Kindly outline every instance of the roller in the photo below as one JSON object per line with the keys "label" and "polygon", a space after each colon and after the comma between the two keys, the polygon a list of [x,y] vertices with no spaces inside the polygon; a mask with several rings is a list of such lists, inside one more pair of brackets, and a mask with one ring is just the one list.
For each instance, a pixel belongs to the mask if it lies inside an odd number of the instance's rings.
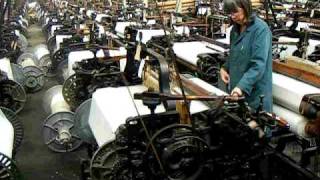
{"label": "roller", "polygon": [[191,42],[180,42],[174,43],[173,48],[174,51],[177,56],[178,57],[183,60],[191,64],[196,66],[199,58],[197,57],[199,54],[208,53],[218,53],[218,50],[214,50],[211,48],[207,48],[208,44],[204,42],[198,41],[195,41]]}
{"label": "roller", "polygon": [[36,64],[42,69],[46,76],[53,76],[54,74],[49,70],[52,64],[52,62],[50,58],[50,53],[46,45],[42,44],[39,44],[33,49],[33,53],[36,58]]}
{"label": "roller", "polygon": [[32,52],[26,52],[19,56],[19,57],[17,61],[18,64],[22,66],[24,74],[24,75],[26,78],[24,86],[25,86],[27,91],[31,92],[35,92],[41,90],[44,84],[44,78],[43,80],[44,75],[43,71],[37,66],[36,62],[36,58],[33,54]]}
{"label": "roller", "polygon": [[82,103],[76,110],[75,113],[75,120],[74,127],[76,135],[80,137],[84,142],[91,144],[95,144],[95,139],[88,123],[90,112],[91,105],[92,99],[90,98]]}
{"label": "roller", "polygon": [[[165,34],[164,31],[165,30],[159,29],[139,29],[137,33],[136,40],[137,42],[140,41],[140,37],[139,36],[141,35],[139,35],[141,32],[142,36],[141,42],[144,44],[145,44],[154,36],[160,36]],[[168,31],[167,34],[169,33]]]}
{"label": "roller", "polygon": [[8,120],[0,108],[0,144],[1,144],[0,148],[0,152],[10,158],[12,158],[13,147],[14,141],[14,129],[12,125],[9,120]]}
{"label": "roller", "polygon": [[14,80],[13,73],[11,66],[11,63],[9,59],[7,58],[2,58],[4,59],[0,59],[0,70],[5,72],[7,75],[8,79],[13,80]]}
{"label": "roller", "polygon": [[[110,88],[112,87],[98,89],[94,94],[93,92],[91,107],[88,121],[91,130],[93,134],[98,145],[101,146],[105,143],[113,141],[115,138],[115,132],[119,126],[124,123],[127,118],[137,116],[137,113],[131,97],[135,93],[146,91],[148,89],[142,85],[138,85],[136,86],[123,87],[115,88]],[[143,105],[142,101],[138,100],[134,100],[138,108],[140,115],[150,114],[148,107]],[[166,111],[162,105],[156,108],[156,113],[162,112]],[[128,88],[130,89],[130,94],[128,89]],[[109,101],[105,101],[106,98]],[[124,109],[126,111],[120,111]],[[116,101],[118,103],[113,103]]]}
{"label": "roller", "polygon": [[56,45],[54,46],[56,46],[53,52],[53,54],[58,50],[60,49],[60,44],[64,41],[62,40],[72,38],[72,35],[56,35],[55,40]]}
{"label": "roller", "polygon": [[273,111],[276,115],[281,117],[287,121],[290,126],[290,131],[301,137],[308,138],[306,137],[311,137],[306,133],[305,128],[308,122],[308,121],[306,118],[299,114],[289,110],[285,108],[275,104],[273,106]]}
{"label": "roller", "polygon": [[[278,104],[296,113],[304,114],[304,112],[309,111],[305,108],[311,109],[309,108],[316,108],[315,112],[316,111],[320,112],[319,107],[310,106],[304,101],[311,101],[307,99],[308,95],[311,95],[316,96],[320,96],[320,89],[302,82],[286,76],[277,73],[273,73],[273,92],[274,103]],[[316,103],[313,104],[316,105]]]}
{"label": "roller", "polygon": [[5,115],[0,108],[0,160],[0,179],[9,179],[16,180],[21,179],[21,175],[18,169],[12,159],[13,154],[14,142],[14,129],[12,125]]}
{"label": "roller", "polygon": [[68,77],[69,77],[75,73],[72,68],[73,68],[73,65],[77,62],[79,62],[85,59],[90,59],[94,58],[94,53],[92,51],[88,50],[85,50],[81,51],[73,51],[69,53],[68,58]]}
{"label": "roller", "polygon": [[124,38],[125,28],[128,26],[132,25],[136,25],[138,23],[134,22],[117,22],[115,27],[115,31],[118,36],[122,38]]}
{"label": "roller", "polygon": [[43,106],[46,112],[50,114],[44,122],[42,132],[45,144],[53,151],[58,152],[69,152],[74,150],[78,148],[82,143],[81,139],[75,135],[73,128],[74,124],[74,113],[70,111],[70,108],[63,98],[62,93],[62,85],[57,85],[47,90],[44,96],[43,102]]}

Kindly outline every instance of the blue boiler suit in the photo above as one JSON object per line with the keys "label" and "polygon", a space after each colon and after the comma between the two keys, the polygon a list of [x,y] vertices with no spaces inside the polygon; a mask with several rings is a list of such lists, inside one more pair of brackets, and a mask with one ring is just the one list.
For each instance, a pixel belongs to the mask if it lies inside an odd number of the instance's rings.
{"label": "blue boiler suit", "polygon": [[270,112],[272,112],[272,34],[267,24],[261,19],[255,16],[253,16],[246,29],[240,34],[239,25],[234,25],[230,35],[230,55],[223,67],[230,75],[230,86],[231,90],[236,87],[240,88],[244,94],[246,100],[251,108],[256,110],[260,103],[259,95],[264,95],[264,99],[263,110]]}

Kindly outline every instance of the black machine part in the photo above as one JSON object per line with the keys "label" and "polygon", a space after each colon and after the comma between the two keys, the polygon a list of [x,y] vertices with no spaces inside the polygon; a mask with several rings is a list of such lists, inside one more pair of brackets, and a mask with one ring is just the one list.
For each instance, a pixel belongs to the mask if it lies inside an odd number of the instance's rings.
{"label": "black machine part", "polygon": [[300,113],[305,116],[309,118],[314,120],[319,119],[320,119],[320,94],[308,94],[303,97],[300,105],[299,108]]}
{"label": "black machine part", "polygon": [[58,112],[54,114],[51,114],[44,122],[42,132],[45,144],[52,150],[55,152],[70,152],[78,148],[79,148],[82,143],[81,139],[77,136],[75,135],[73,127],[74,127],[74,114],[71,112]]}
{"label": "black machine part", "polygon": [[16,113],[20,112],[23,108],[26,101],[26,94],[24,88],[17,82],[10,80],[4,80],[0,82],[0,99],[2,99],[2,101],[0,101],[0,106],[2,106],[10,109]]}
{"label": "black machine part", "polygon": [[0,180],[21,180],[22,178],[20,172],[14,162],[8,157],[0,152]]}

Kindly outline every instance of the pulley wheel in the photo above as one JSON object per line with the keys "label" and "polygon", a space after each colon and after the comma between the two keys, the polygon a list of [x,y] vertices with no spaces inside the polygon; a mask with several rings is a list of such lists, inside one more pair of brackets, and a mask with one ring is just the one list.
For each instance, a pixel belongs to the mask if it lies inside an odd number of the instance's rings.
{"label": "pulley wheel", "polygon": [[39,60],[38,64],[39,63],[40,70],[41,68],[43,72],[44,72],[45,76],[50,77],[54,77],[56,74],[57,73],[51,70],[52,66],[52,61],[49,54],[48,54],[44,56]]}
{"label": "pulley wheel", "polygon": [[[164,169],[166,173],[167,179],[178,180],[185,180],[202,179],[198,177],[202,176],[203,167],[203,163],[205,160],[205,154],[209,151],[209,147],[206,142],[193,132],[192,128],[188,125],[177,124],[173,124],[159,130],[159,131],[155,133],[151,139],[151,143],[153,143],[161,160]],[[156,161],[156,157],[149,143],[148,150],[149,158],[148,166],[153,174],[157,176],[159,171],[161,171],[159,165]]]}
{"label": "pulley wheel", "polygon": [[65,60],[64,57],[64,50],[62,49],[60,49],[58,50],[53,53],[52,60],[52,65],[50,71],[54,72],[55,73],[56,73],[58,66],[61,62]]}
{"label": "pulley wheel", "polygon": [[114,141],[112,141],[101,146],[94,154],[91,160],[90,165],[90,174],[93,179],[94,180],[108,180],[117,179],[117,177],[113,177],[118,175],[123,177],[126,175],[124,174],[119,174],[115,168],[122,168],[119,162],[121,158],[120,152],[124,150],[124,148],[117,147]]}
{"label": "pulley wheel", "polygon": [[85,95],[84,93],[83,97],[79,96],[79,91],[80,91],[84,88],[82,79],[75,74],[74,74],[71,76],[64,82],[62,92],[63,96],[65,100],[73,110],[74,109],[77,107],[86,99]]}
{"label": "pulley wheel", "polygon": [[[45,144],[53,151],[58,152],[70,152],[75,150],[80,147],[82,143],[81,139],[77,136],[75,135],[73,127],[74,127],[74,114],[71,112],[57,112],[57,113],[50,115],[44,122],[42,132]],[[59,138],[59,133],[63,132],[69,131],[67,133],[69,136],[68,140],[65,141]]]}
{"label": "pulley wheel", "polygon": [[91,105],[92,99],[90,98],[82,103],[76,110],[74,119],[75,119],[74,127],[76,135],[80,137],[84,142],[91,144],[95,144],[96,142],[88,122],[89,118]]}
{"label": "pulley wheel", "polygon": [[26,93],[23,87],[17,82],[10,80],[2,80],[0,84],[0,98],[1,96],[0,106],[2,106],[10,109],[16,113],[20,112],[23,108],[25,104],[26,100]]}
{"label": "pulley wheel", "polygon": [[14,144],[13,149],[14,147],[14,153],[16,153],[18,148],[19,148],[23,139],[24,133],[23,125],[22,124],[20,120],[21,119],[18,119],[16,115],[13,111],[9,109],[4,107],[0,107],[1,110],[12,125],[14,129]]}
{"label": "pulley wheel", "polygon": [[42,70],[35,66],[28,66],[23,68],[23,71],[26,78],[24,85],[25,86],[27,91],[30,92],[34,92],[38,91],[42,89],[44,85],[44,74]]}

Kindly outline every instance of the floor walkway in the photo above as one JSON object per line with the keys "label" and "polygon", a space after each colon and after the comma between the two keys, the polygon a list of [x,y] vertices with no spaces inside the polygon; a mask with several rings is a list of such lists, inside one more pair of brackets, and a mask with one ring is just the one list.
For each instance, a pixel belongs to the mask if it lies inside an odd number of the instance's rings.
{"label": "floor walkway", "polygon": [[[16,157],[17,164],[25,180],[78,180],[80,172],[80,162],[81,156],[85,157],[84,149],[74,152],[61,154],[50,151],[44,143],[41,133],[43,122],[48,115],[44,111],[42,105],[43,96],[46,90],[57,84],[56,78],[45,79],[45,87],[40,91],[32,94],[28,94],[28,98],[24,108],[18,115],[23,123],[25,132],[24,139]],[[39,25],[34,24],[29,27],[29,36],[28,40],[30,48],[32,48],[41,43],[45,43],[45,39],[43,34]]]}

